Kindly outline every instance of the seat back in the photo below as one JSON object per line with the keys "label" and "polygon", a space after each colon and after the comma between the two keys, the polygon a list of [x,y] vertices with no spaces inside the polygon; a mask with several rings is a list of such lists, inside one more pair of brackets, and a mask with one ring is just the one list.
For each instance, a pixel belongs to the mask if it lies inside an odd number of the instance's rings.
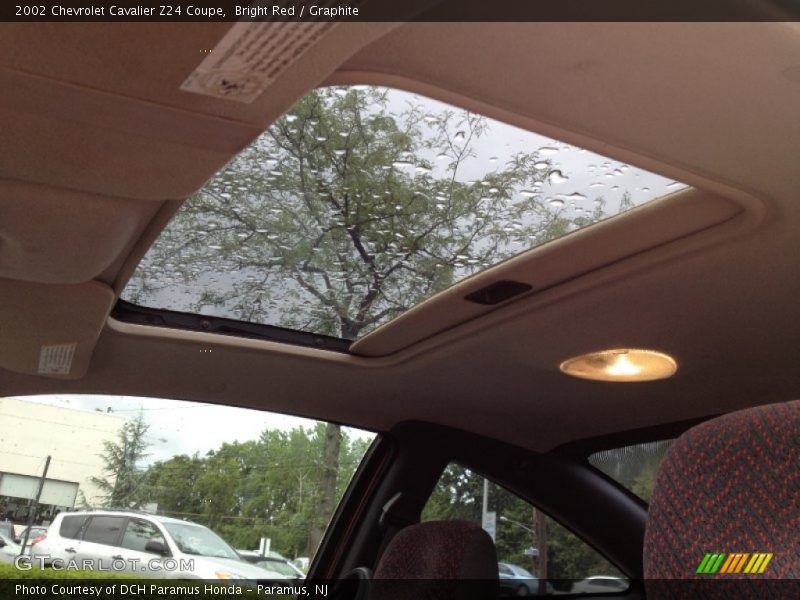
{"label": "seat back", "polygon": [[[711,580],[738,579],[737,585],[726,589],[744,592],[748,589],[740,580],[791,579],[800,577],[800,425],[800,400],[739,411],[706,422],[684,433],[667,452],[660,468],[650,505],[644,545],[644,572],[649,594],[655,580],[697,579]],[[660,585],[656,591],[663,591],[667,586]],[[713,585],[709,590],[723,588]]]}
{"label": "seat back", "polygon": [[499,597],[498,566],[494,544],[490,536],[477,524],[465,521],[432,521],[413,525],[400,530],[387,546],[375,570],[370,597],[375,600],[426,599],[434,600],[441,598],[480,600]]}

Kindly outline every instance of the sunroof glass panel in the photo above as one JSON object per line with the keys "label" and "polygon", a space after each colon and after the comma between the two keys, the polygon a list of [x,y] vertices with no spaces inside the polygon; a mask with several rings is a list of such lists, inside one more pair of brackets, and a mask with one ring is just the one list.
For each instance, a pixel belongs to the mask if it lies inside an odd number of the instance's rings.
{"label": "sunroof glass panel", "polygon": [[451,284],[522,252],[686,186],[680,183],[558,141],[407,92],[373,86],[325,87],[309,93],[187,202],[144,257],[121,297],[141,306],[229,318],[356,340]]}

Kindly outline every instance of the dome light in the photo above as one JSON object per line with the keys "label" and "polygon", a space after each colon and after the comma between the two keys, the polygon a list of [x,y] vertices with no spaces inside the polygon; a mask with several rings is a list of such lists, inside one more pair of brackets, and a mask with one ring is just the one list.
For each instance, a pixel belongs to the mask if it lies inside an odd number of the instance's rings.
{"label": "dome light", "polygon": [[560,368],[562,372],[574,377],[593,380],[617,382],[630,382],[649,381],[670,378],[677,370],[677,362],[671,356],[654,350],[621,348],[594,352],[571,358],[561,363]]}

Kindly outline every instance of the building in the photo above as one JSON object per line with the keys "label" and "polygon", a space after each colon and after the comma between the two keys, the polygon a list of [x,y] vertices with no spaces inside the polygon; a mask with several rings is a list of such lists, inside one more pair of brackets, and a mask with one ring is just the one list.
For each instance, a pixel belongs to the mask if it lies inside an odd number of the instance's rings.
{"label": "building", "polygon": [[103,477],[103,463],[104,441],[117,441],[126,418],[112,414],[54,406],[17,398],[0,398],[0,520],[4,516],[18,522],[27,520],[29,502],[35,498],[46,457],[51,455],[51,462],[41,496],[39,518],[47,522],[56,511],[72,508],[83,499],[90,505],[98,503],[102,494],[90,480],[94,477]]}

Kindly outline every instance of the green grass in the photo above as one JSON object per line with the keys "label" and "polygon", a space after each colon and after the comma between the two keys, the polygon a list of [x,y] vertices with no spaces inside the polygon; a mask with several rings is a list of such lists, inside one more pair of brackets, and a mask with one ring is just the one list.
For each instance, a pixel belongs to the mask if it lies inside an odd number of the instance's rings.
{"label": "green grass", "polygon": [[47,568],[41,569],[33,563],[30,570],[25,570],[17,569],[14,565],[0,564],[0,579],[4,580],[9,579],[59,580],[78,579],[76,580],[97,579],[108,580],[133,579],[128,575],[115,573],[84,571],[78,571],[56,570]]}
{"label": "green grass", "polygon": [[[186,594],[170,595],[168,600],[251,600],[260,598],[255,592],[245,593],[240,595],[232,594],[217,595],[203,592],[203,588],[207,582],[199,582],[172,580],[144,580],[123,574],[102,572],[57,570],[49,568],[41,569],[33,565],[30,570],[21,570],[12,565],[0,564],[0,599],[11,600],[35,597],[44,600],[84,600],[88,597],[103,600],[113,600],[130,597],[139,600],[163,600],[163,596],[156,593],[150,594],[123,595],[119,590],[119,585],[130,585],[145,584],[149,590],[151,584],[170,586],[195,586],[201,589],[199,594]],[[72,595],[52,592],[52,585],[61,583],[67,587],[81,584],[103,589],[104,593],[97,595]],[[15,587],[20,584],[31,586],[44,586],[47,591],[46,595],[17,594]],[[105,592],[110,586],[116,586],[117,593]],[[269,596],[276,600],[290,597],[278,596]],[[217,585],[225,585],[221,580]]]}

